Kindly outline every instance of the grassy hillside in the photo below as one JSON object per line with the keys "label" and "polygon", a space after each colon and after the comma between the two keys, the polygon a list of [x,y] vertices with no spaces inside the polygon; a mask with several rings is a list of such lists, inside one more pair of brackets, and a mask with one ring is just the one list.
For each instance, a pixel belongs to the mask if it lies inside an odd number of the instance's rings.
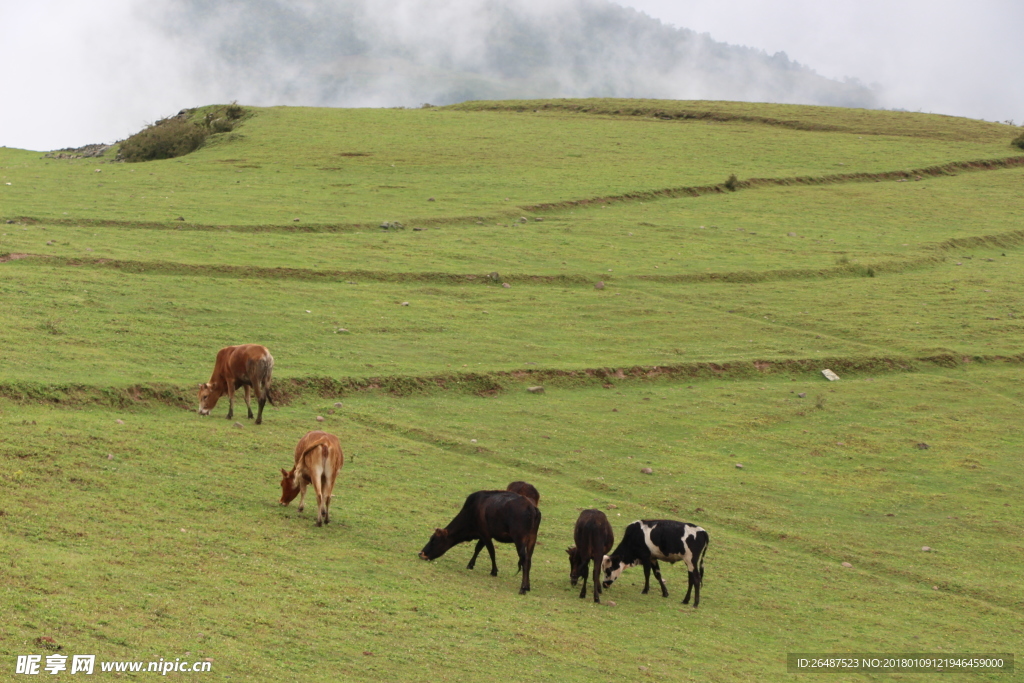
{"label": "grassy hillside", "polygon": [[[1008,126],[917,114],[701,102],[549,101],[490,103],[417,110],[256,109],[243,125],[184,158],[135,164],[42,158],[38,153],[0,149],[0,544],[0,652],[9,671],[21,653],[97,654],[101,660],[212,660],[214,676],[246,680],[458,680],[502,670],[510,680],[783,680],[788,652],[1013,652],[1022,649],[1021,437],[1013,427],[1024,405],[1021,345],[1024,169]],[[594,605],[569,587],[564,551],[580,508],[605,509],[618,535],[633,519],[667,517],[700,523],[712,537],[700,610],[681,605],[686,570],[663,566],[672,596],[640,595],[643,571],[633,568]],[[499,577],[464,569],[472,548],[461,545],[431,564],[415,557],[434,527],[446,525],[468,493],[525,478],[541,490],[543,518],[530,596],[518,597],[512,549],[498,548]],[[264,343],[274,352],[277,401],[261,425],[195,416],[193,388],[208,377],[217,348],[242,341]],[[277,504],[279,474],[300,435],[319,426],[339,434],[346,456],[328,528]],[[1005,680],[1006,674],[970,674],[970,680]]]}

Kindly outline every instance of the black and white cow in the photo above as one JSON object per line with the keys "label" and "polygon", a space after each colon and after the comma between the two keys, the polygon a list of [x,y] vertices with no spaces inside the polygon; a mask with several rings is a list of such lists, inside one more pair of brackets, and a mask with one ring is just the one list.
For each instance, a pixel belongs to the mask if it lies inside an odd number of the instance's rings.
{"label": "black and white cow", "polygon": [[694,591],[694,608],[698,607],[704,572],[703,562],[709,539],[708,532],[699,526],[672,520],[637,520],[626,527],[622,541],[610,556],[605,556],[602,565],[604,573],[603,587],[608,588],[626,568],[642,565],[644,569],[645,583],[642,594],[648,593],[650,573],[652,569],[661,587],[663,597],[668,597],[668,592],[660,572],[658,561],[663,560],[672,563],[684,561],[688,570],[688,589],[682,604],[689,604],[691,591]]}

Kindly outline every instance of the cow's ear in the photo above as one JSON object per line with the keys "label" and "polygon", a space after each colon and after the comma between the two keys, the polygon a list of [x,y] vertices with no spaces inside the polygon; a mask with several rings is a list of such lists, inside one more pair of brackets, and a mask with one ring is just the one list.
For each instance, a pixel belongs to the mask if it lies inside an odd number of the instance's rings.
{"label": "cow's ear", "polygon": [[281,470],[281,474],[285,477],[289,476],[288,475],[288,471],[282,468]]}
{"label": "cow's ear", "polygon": [[576,549],[575,546],[571,546],[573,547],[569,547],[566,549],[567,555],[568,553],[571,557],[573,555]]}

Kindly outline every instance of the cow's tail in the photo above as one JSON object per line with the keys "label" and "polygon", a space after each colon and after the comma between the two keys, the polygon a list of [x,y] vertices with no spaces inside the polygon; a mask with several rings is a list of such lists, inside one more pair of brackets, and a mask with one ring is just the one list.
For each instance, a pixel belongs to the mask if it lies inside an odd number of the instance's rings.
{"label": "cow's tail", "polygon": [[329,436],[325,435],[325,436],[319,438],[315,441],[305,447],[302,453],[302,457],[314,449],[320,446],[327,446],[328,450],[324,454],[325,459],[329,450]]}
{"label": "cow's tail", "polygon": [[257,399],[265,399],[275,406],[270,393],[270,387],[274,362],[273,356],[268,351],[261,357],[250,361],[250,365],[248,374],[254,390],[256,394]]}

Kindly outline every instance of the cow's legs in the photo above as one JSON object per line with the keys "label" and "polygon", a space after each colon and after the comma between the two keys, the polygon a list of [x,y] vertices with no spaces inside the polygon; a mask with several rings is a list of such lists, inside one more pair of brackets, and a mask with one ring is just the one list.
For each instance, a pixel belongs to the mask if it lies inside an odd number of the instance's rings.
{"label": "cow's legs", "polygon": [[[255,424],[260,425],[262,422],[262,414],[265,404],[267,400],[266,396],[257,396],[258,410],[256,419]],[[252,417],[251,413],[249,417]]]}
{"label": "cow's legs", "polygon": [[467,566],[467,569],[474,569],[476,560],[480,552],[485,546],[485,541],[482,539],[480,539],[477,544],[475,548],[474,552]]}
{"label": "cow's legs", "polygon": [[579,597],[582,599],[586,597],[586,588],[589,570],[590,559],[585,559],[577,568],[577,573],[582,579],[582,588]]}
{"label": "cow's legs", "polygon": [[492,540],[488,538],[486,541],[486,547],[488,551],[491,561],[492,567],[491,572],[491,576],[498,576],[498,571],[496,563],[495,549]]}
{"label": "cow's legs", "polygon": [[687,591],[683,600],[682,599],[682,604],[688,604],[691,596],[691,592],[695,585],[695,571],[688,571],[688,584]]}
{"label": "cow's legs", "polygon": [[662,596],[666,598],[668,597],[669,593],[665,584],[662,578],[659,565],[657,561],[652,559],[651,564],[654,574],[660,585],[662,590]]}
{"label": "cow's legs", "polygon": [[250,386],[245,384],[244,389],[244,398],[247,409],[247,415],[248,419],[252,419],[254,417],[253,413],[251,409],[250,400]]}
{"label": "cow's legs", "polygon": [[229,410],[226,419],[233,419],[233,408],[234,394],[235,388],[231,382],[228,382],[227,389],[228,396],[229,402]]}
{"label": "cow's legs", "polygon": [[324,493],[323,480],[324,472],[322,466],[316,465],[310,475],[316,494],[318,510],[316,524],[319,527],[323,525],[326,514],[326,506],[324,498]]}
{"label": "cow's legs", "polygon": [[532,556],[536,540],[536,536],[529,536],[520,543],[516,542],[517,550],[520,556],[520,561],[523,572],[523,579],[519,593],[520,595],[524,595],[531,589],[530,584],[530,572],[532,564]]}
{"label": "cow's legs", "polygon": [[300,481],[300,487],[299,502],[297,510],[300,514],[304,509],[304,498],[306,491],[307,484],[304,477],[299,477]]}
{"label": "cow's legs", "polygon": [[329,479],[327,474],[325,472],[325,481],[323,489],[324,493],[324,523],[329,524],[329,508],[332,496],[334,481]]}
{"label": "cow's legs", "polygon": [[643,567],[645,579],[645,584],[641,594],[647,594],[649,591],[649,583],[651,567],[650,562],[643,562]]}
{"label": "cow's legs", "polygon": [[600,595],[603,591],[600,580],[601,564],[603,556],[593,558],[594,566],[593,574],[594,596],[594,603],[600,603]]}

